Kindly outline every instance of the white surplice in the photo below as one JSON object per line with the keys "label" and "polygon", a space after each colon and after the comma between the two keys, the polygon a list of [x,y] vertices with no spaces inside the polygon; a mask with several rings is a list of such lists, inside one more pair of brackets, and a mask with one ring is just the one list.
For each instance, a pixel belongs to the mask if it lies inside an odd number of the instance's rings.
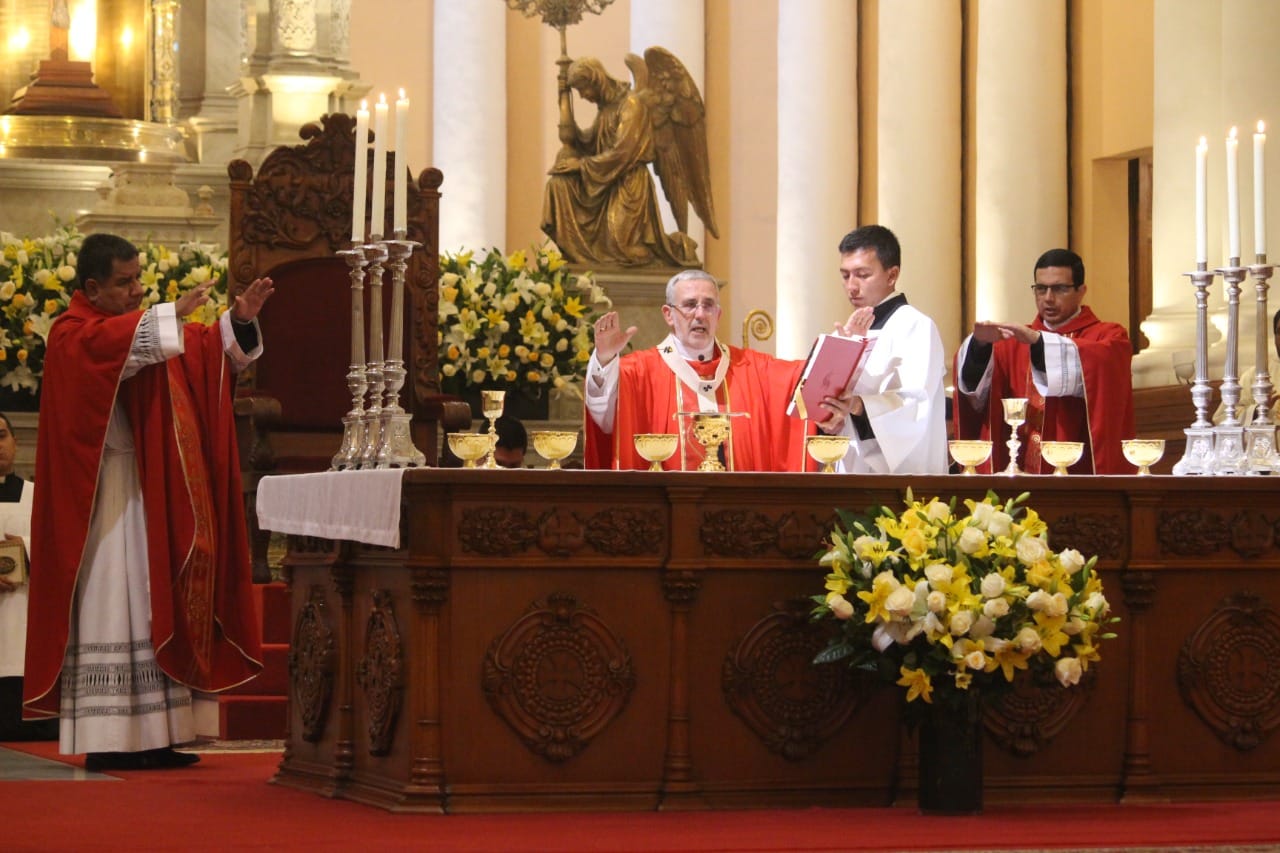
{"label": "white surplice", "polygon": [[[23,583],[11,592],[0,592],[0,678],[23,676],[26,635],[28,596],[28,583]],[[29,539],[32,507],[33,484],[25,480],[19,502],[0,503],[0,539],[5,534],[17,535],[22,537],[28,553],[30,549]]]}

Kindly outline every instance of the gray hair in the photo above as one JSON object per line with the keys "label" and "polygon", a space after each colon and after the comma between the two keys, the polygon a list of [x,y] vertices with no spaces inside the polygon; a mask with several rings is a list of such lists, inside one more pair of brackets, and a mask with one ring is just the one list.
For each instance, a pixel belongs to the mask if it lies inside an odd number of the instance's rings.
{"label": "gray hair", "polygon": [[714,276],[704,270],[694,269],[688,269],[678,273],[671,278],[666,285],[665,300],[667,304],[674,304],[676,285],[681,282],[693,280],[703,280],[708,281],[714,285],[718,291],[721,286]]}

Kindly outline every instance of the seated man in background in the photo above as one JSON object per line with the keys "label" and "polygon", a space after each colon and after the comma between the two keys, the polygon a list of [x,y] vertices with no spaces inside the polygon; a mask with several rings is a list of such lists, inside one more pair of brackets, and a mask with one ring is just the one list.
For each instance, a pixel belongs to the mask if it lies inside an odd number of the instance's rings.
{"label": "seated man in background", "polygon": [[527,431],[522,422],[514,416],[504,414],[495,421],[495,427],[497,438],[494,450],[494,459],[497,465],[504,468],[523,468],[528,445]]}
{"label": "seated man in background", "polygon": [[[10,566],[6,563],[0,570],[0,741],[21,740],[52,740],[58,737],[58,720],[21,721],[22,682],[26,638],[28,581],[17,565]],[[20,543],[25,554],[29,554],[33,484],[14,473],[17,439],[7,415],[0,414],[0,534],[6,542]]]}
{"label": "seated man in background", "polygon": [[637,327],[622,328],[616,311],[605,314],[595,322],[595,345],[584,384],[586,410],[584,455],[586,468],[645,469],[649,464],[636,453],[632,438],[639,433],[674,433],[680,436],[676,453],[663,464],[667,470],[695,470],[704,459],[703,446],[692,434],[692,418],[676,415],[680,412],[737,412],[750,417],[730,417],[730,438],[722,447],[724,468],[735,471],[806,471],[805,438],[809,422],[786,414],[791,393],[803,369],[803,361],[783,361],[770,355],[725,345],[715,338],[721,311],[718,282],[707,272],[687,269],[668,281],[662,313],[672,332],[658,346],[621,356]]}
{"label": "seated man in background", "polygon": [[1052,473],[1054,467],[1041,460],[1041,441],[1078,441],[1086,443],[1081,460],[1069,469],[1073,473],[1132,474],[1136,469],[1123,458],[1121,440],[1135,436],[1131,373],[1132,346],[1126,330],[1118,324],[1100,321],[1083,301],[1086,293],[1084,264],[1079,256],[1064,248],[1046,251],[1035,263],[1033,291],[1038,315],[1030,326],[1013,323],[978,322],[958,351],[955,370],[957,401],[954,408],[959,439],[984,438],[993,442],[991,459],[981,470],[999,472],[1009,463],[1006,442],[1009,437],[1001,401],[1005,398],[1027,398],[1026,422],[1019,428],[1021,447],[1020,469],[1029,473]]}

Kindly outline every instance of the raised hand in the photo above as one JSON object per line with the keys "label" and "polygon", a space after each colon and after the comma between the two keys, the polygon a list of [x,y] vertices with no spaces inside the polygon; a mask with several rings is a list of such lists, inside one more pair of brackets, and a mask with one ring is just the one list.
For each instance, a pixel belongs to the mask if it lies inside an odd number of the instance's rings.
{"label": "raised hand", "polygon": [[835,327],[837,334],[845,337],[864,336],[870,330],[874,317],[874,308],[864,306],[854,310],[844,324],[836,323]]}
{"label": "raised hand", "polygon": [[260,311],[263,304],[274,292],[273,280],[269,278],[260,278],[255,280],[238,295],[231,309],[233,319],[242,323],[247,323],[254,319]]}
{"label": "raised hand", "polygon": [[609,312],[598,318],[594,325],[594,339],[597,361],[603,366],[611,362],[626,346],[639,329],[635,325],[622,330],[617,312]]}
{"label": "raised hand", "polygon": [[208,292],[215,282],[211,279],[196,285],[175,301],[175,310],[178,317],[182,318],[188,316],[201,306],[207,303],[210,299]]}

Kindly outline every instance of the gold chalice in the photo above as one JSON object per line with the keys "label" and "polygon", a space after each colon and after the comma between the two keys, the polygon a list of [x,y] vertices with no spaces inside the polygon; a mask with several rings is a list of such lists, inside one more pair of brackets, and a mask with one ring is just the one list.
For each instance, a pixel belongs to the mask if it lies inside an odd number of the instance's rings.
{"label": "gold chalice", "polygon": [[806,449],[809,456],[815,461],[822,464],[822,473],[835,473],[834,463],[844,458],[849,448],[850,440],[849,436],[825,435],[811,435],[806,438]]}
{"label": "gold chalice", "polygon": [[1066,476],[1068,473],[1067,469],[1079,461],[1083,453],[1084,442],[1055,441],[1044,441],[1041,445],[1041,452],[1044,460],[1055,466],[1054,476]]}
{"label": "gold chalice", "polygon": [[947,443],[950,454],[956,463],[963,466],[963,475],[976,475],[976,465],[984,464],[990,456],[992,451],[992,442],[988,440],[952,440]]}
{"label": "gold chalice", "polygon": [[1021,473],[1017,463],[1018,454],[1021,443],[1018,434],[1018,427],[1025,423],[1028,403],[1028,398],[1005,398],[1001,400],[1005,422],[1011,427],[1011,436],[1007,443],[1009,454],[1009,462],[1004,473],[1010,475]]}
{"label": "gold chalice", "polygon": [[454,454],[464,461],[463,468],[478,468],[476,462],[490,452],[492,445],[492,440],[489,435],[482,433],[451,433],[447,436],[450,449]]}
{"label": "gold chalice", "polygon": [[[505,400],[505,390],[485,389],[481,389],[482,414],[489,420],[488,434],[492,441],[492,447],[496,447],[497,436],[496,431],[496,420],[503,415]],[[498,467],[492,448],[490,453],[483,467],[494,468]]]}
{"label": "gold chalice", "polygon": [[726,414],[698,412],[693,415],[694,421],[693,431],[696,438],[705,448],[705,457],[698,467],[698,471],[724,471],[726,467],[719,461],[719,448],[729,438],[730,420]]}
{"label": "gold chalice", "polygon": [[648,471],[659,471],[664,470],[662,464],[674,454],[678,445],[678,435],[667,433],[658,434],[652,433],[634,434],[633,443],[638,454],[650,463]]}
{"label": "gold chalice", "polygon": [[576,446],[578,437],[578,431],[540,430],[532,430],[529,435],[535,450],[538,454],[549,461],[548,469],[559,469],[561,460],[572,454]]}
{"label": "gold chalice", "polygon": [[1130,439],[1122,441],[1123,454],[1128,461],[1138,467],[1137,475],[1150,475],[1149,466],[1156,463],[1162,458],[1165,447],[1165,439]]}

